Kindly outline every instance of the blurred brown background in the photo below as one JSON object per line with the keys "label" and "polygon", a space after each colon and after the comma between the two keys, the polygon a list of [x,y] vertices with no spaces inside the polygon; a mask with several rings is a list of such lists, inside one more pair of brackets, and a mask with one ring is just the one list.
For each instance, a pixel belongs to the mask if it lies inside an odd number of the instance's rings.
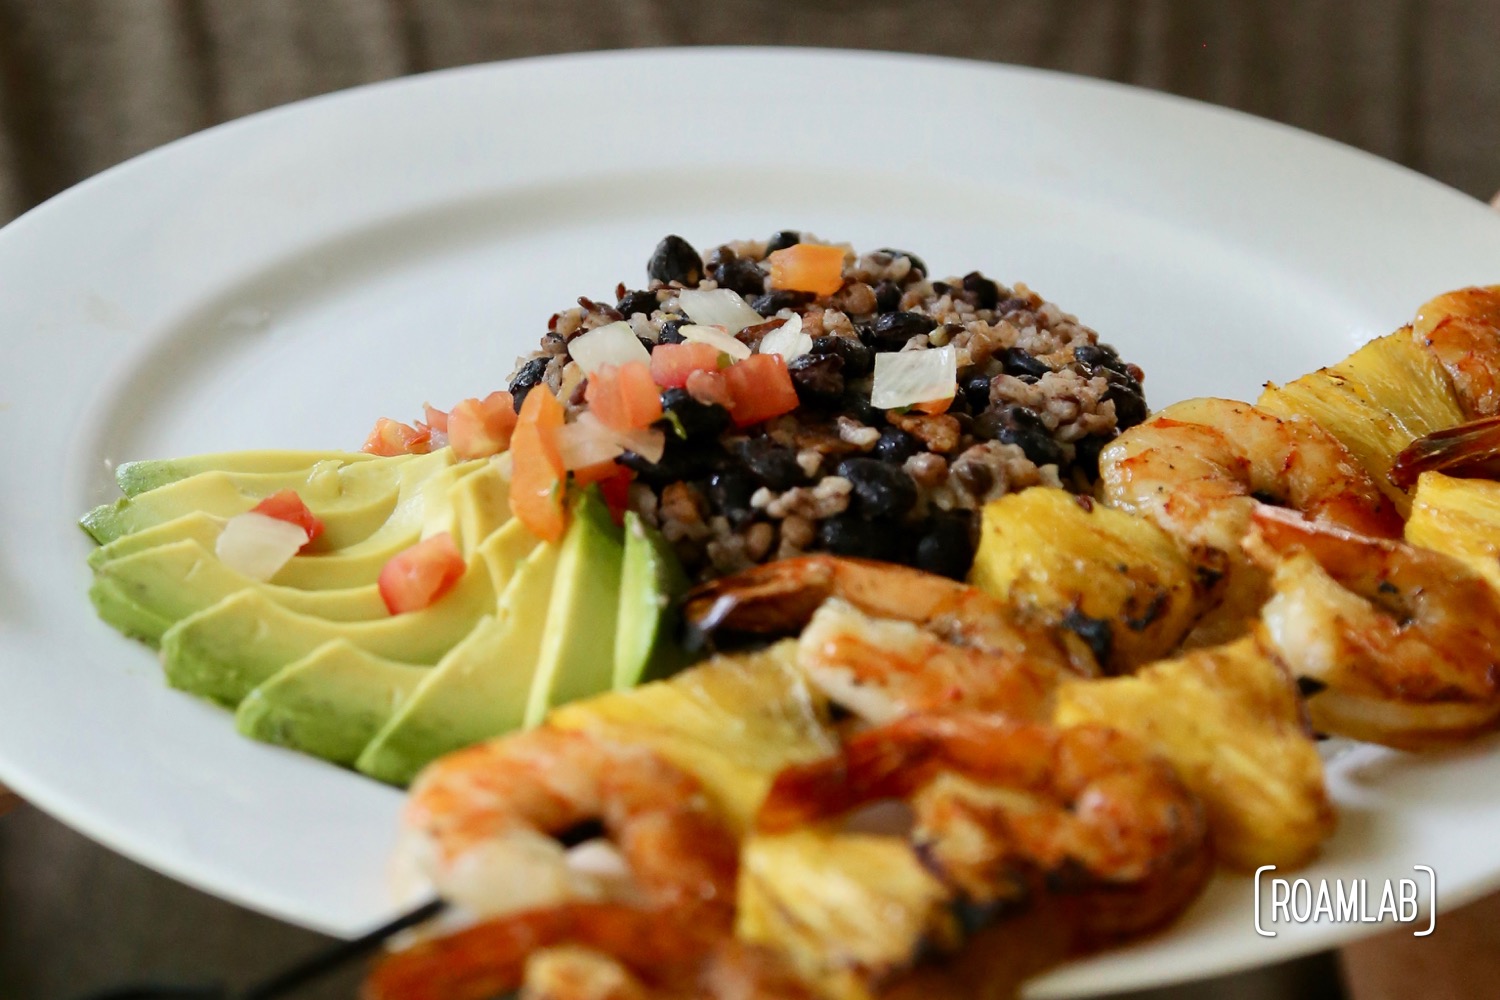
{"label": "blurred brown background", "polygon": [[[304,97],[391,77],[480,61],[601,48],[713,44],[791,44],[902,50],[1026,64],[1134,83],[1248,111],[1350,143],[1486,199],[1500,187],[1500,0],[1280,0],[1212,3],[1189,0],[714,0],[0,0],[0,223],[113,163],[210,125]],[[0,998],[74,997],[128,980],[227,978],[239,984],[326,941],[211,899],[109,854],[22,804],[0,819]],[[1354,999],[1479,997],[1500,994],[1500,901],[1492,899],[1443,918],[1431,940],[1394,935],[1351,949],[1342,956],[1343,985]],[[1153,1000],[1338,996],[1341,965],[1333,955],[1189,988],[1151,993]],[[351,997],[356,979],[353,969],[303,996]],[[750,100],[721,112],[774,132],[775,122],[756,122]],[[1004,109],[975,109],[1001,126]]]}

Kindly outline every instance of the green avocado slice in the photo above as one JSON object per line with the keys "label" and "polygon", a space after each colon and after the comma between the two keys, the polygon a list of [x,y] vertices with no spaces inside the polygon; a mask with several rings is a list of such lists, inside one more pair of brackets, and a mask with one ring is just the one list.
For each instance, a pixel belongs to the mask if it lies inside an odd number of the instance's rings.
{"label": "green avocado slice", "polygon": [[486,540],[455,587],[436,603],[420,611],[370,621],[334,622],[289,610],[257,590],[242,590],[180,621],[165,632],[160,642],[167,681],[177,688],[235,706],[247,693],[286,665],[305,656],[327,642],[341,638],[366,651],[395,661],[430,666],[467,635],[481,616],[495,611],[498,587],[503,586],[524,554],[515,534],[501,530]]}
{"label": "green avocado slice", "polygon": [[407,664],[376,656],[342,639],[334,639],[287,666],[250,692],[240,703],[236,713],[236,727],[242,734],[262,741],[299,750],[342,765],[352,765],[366,744],[433,668]]}
{"label": "green avocado slice", "polygon": [[93,549],[88,556],[88,565],[96,570],[109,562],[159,546],[187,540],[195,541],[206,549],[213,549],[225,523],[225,519],[198,510],[137,532],[121,536],[108,544]]}
{"label": "green avocado slice", "polygon": [[221,471],[233,473],[296,473],[310,471],[314,465],[330,461],[342,465],[371,460],[377,456],[362,452],[290,450],[272,449],[206,454],[169,459],[140,460],[123,463],[115,471],[116,482],[124,495],[130,497],[207,471]]}
{"label": "green avocado slice", "polygon": [[516,729],[524,724],[528,699],[542,643],[543,631],[559,561],[559,546],[541,543],[532,551],[503,592],[497,616],[482,621],[465,641],[454,648],[425,678],[362,752],[355,767],[367,775],[395,785],[407,785],[428,762],[449,752]]}
{"label": "green avocado slice", "polygon": [[452,452],[447,449],[425,456],[400,456],[343,466],[327,461],[299,473],[235,473],[216,470],[202,473],[96,508],[84,515],[80,523],[95,540],[104,545],[120,536],[154,526],[196,510],[228,518],[251,509],[262,499],[282,489],[295,489],[314,514],[324,522],[325,531],[315,544],[324,551],[346,547],[371,535],[387,520],[398,499],[400,466],[419,459],[440,466],[452,464]]}
{"label": "green avocado slice", "polygon": [[624,514],[624,551],[621,575],[619,608],[614,650],[614,690],[623,690],[667,676],[685,664],[688,658],[677,638],[678,600],[688,587],[689,581],[675,553],[657,530],[644,522],[633,510]]}
{"label": "green avocado slice", "polygon": [[611,689],[614,678],[613,659],[623,548],[620,530],[613,524],[607,509],[593,489],[577,495],[569,528],[561,544],[556,578],[546,616],[536,672],[528,697],[525,726],[539,725],[551,707]]}
{"label": "green avocado slice", "polygon": [[[362,621],[390,616],[375,584],[340,590],[309,591],[259,582],[230,568],[196,540],[186,539],[112,560],[98,570],[90,594],[103,620],[116,625],[116,598],[122,598],[166,621],[168,625],[204,609],[241,590],[256,589],[288,610],[335,621]],[[161,635],[131,632],[154,643]],[[127,621],[133,617],[127,610]]]}
{"label": "green avocado slice", "polygon": [[[390,558],[424,537],[423,525],[430,519],[448,516],[455,498],[467,489],[466,479],[485,465],[482,460],[439,466],[428,463],[410,463],[401,469],[397,502],[384,524],[368,537],[352,545],[334,552],[306,554],[295,557],[270,581],[279,585],[308,590],[341,589],[375,582],[381,570]],[[466,559],[473,554],[465,551]]]}

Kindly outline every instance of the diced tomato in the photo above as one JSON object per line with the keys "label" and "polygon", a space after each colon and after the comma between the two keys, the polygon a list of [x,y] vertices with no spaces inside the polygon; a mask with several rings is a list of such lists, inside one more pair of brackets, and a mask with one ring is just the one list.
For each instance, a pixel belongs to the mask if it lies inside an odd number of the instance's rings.
{"label": "diced tomato", "polygon": [[690,374],[685,387],[692,398],[699,403],[721,405],[728,409],[733,402],[723,372],[717,371],[696,371]]}
{"label": "diced tomato", "polygon": [[953,396],[942,399],[916,403],[911,405],[911,409],[930,415],[938,415],[946,412],[952,406]]}
{"label": "diced tomato", "polygon": [[624,513],[628,507],[629,486],[633,478],[633,473],[624,467],[616,466],[616,473],[610,477],[599,480],[598,487],[615,523],[619,525],[623,524]]}
{"label": "diced tomato", "polygon": [[321,520],[314,515],[302,500],[294,489],[283,489],[264,499],[251,510],[255,512],[296,525],[306,531],[307,539],[304,548],[322,534],[325,526]]}
{"label": "diced tomato", "polygon": [[420,429],[382,416],[378,420],[362,447],[364,452],[383,457],[389,457],[404,454],[425,454],[430,450],[431,430],[424,428]]}
{"label": "diced tomato", "polygon": [[845,253],[840,247],[800,243],[769,254],[770,270],[769,286],[773,289],[809,292],[819,296],[833,295],[844,284],[842,272]]}
{"label": "diced tomato", "polygon": [[724,370],[722,376],[726,383],[731,400],[730,411],[735,424],[742,427],[761,422],[791,411],[798,405],[798,399],[784,360],[781,356],[773,354],[756,354]]}
{"label": "diced tomato", "polygon": [[424,423],[433,431],[446,433],[448,428],[448,413],[434,407],[430,404],[424,402]]}
{"label": "diced tomato", "polygon": [[712,345],[697,341],[685,341],[677,344],[659,344],[651,350],[650,374],[655,383],[662,388],[680,388],[685,386],[690,375],[696,371],[719,371],[721,351]]}
{"label": "diced tomato", "polygon": [[585,392],[585,399],[594,415],[605,425],[619,431],[628,431],[648,428],[662,417],[660,390],[654,381],[649,367],[643,362],[631,362],[621,366],[604,366],[589,377]]}
{"label": "diced tomato", "polygon": [[483,400],[466,399],[455,405],[445,419],[449,442],[455,456],[461,460],[477,459],[497,454],[509,448],[513,432],[518,420],[510,392],[501,391],[492,393]]}
{"label": "diced tomato", "polygon": [[378,590],[387,608],[393,615],[424,609],[439,600],[463,575],[467,565],[449,533],[440,533],[400,552],[387,561],[378,578]]}
{"label": "diced tomato", "polygon": [[565,469],[556,439],[557,429],[564,424],[565,414],[562,404],[543,386],[536,386],[526,396],[511,440],[512,474],[510,501],[512,512],[528,530],[543,540],[555,542],[561,540],[566,528],[564,485]]}

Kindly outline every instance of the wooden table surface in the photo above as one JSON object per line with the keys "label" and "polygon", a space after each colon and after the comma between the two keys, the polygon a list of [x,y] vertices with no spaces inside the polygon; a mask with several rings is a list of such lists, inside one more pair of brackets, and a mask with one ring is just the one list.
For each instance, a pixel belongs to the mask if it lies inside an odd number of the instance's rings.
{"label": "wooden table surface", "polygon": [[[1493,0],[1277,0],[1209,3],[1186,0],[719,0],[316,0],[0,0],[0,221],[129,156],[209,125],[303,97],[403,74],[488,60],[601,48],[712,44],[814,45],[930,52],[1047,67],[1161,89],[1263,115],[1358,146],[1486,199],[1500,187],[1500,4]],[[324,944],[326,940],[212,899],[112,855],[21,803],[0,818],[0,998],[69,998],[132,978],[249,981],[257,973]],[[1500,993],[1500,897],[1445,915],[1430,940],[1392,934],[1332,955],[1202,985],[1139,995],[1167,999],[1337,996],[1340,977],[1355,1000],[1470,997]],[[303,996],[350,997],[355,981],[352,971]]]}

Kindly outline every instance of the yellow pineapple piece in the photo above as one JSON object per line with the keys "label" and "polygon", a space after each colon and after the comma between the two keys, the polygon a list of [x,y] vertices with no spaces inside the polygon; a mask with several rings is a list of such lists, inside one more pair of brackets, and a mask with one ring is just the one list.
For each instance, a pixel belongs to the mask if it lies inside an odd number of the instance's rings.
{"label": "yellow pineapple piece", "polygon": [[651,747],[698,778],[738,831],[748,829],[777,772],[790,765],[809,762],[835,753],[839,744],[826,723],[826,701],[806,683],[796,663],[796,640],[785,640],[762,651],[734,656],[718,656],[665,680],[568,704],[554,710],[547,721],[558,728],[589,731]]}
{"label": "yellow pineapple piece", "polygon": [[1106,647],[1102,665],[1109,673],[1123,673],[1174,650],[1206,610],[1217,601],[1225,563],[1222,555],[1206,548],[1186,555],[1176,541],[1154,523],[1055,488],[1035,487],[997,499],[984,507],[981,538],[970,577],[973,584],[1011,605],[1030,620],[1073,628],[1099,652]]}
{"label": "yellow pineapple piece", "polygon": [[1500,589],[1500,481],[1455,478],[1436,472],[1426,472],[1419,477],[1412,499],[1412,511],[1405,527],[1405,539],[1409,543],[1441,552],[1459,560]]}
{"label": "yellow pineapple piece", "polygon": [[1391,334],[1372,341],[1334,366],[1323,368],[1281,386],[1269,383],[1256,404],[1279,416],[1301,415],[1315,420],[1342,442],[1390,498],[1404,518],[1410,509],[1410,496],[1390,482],[1388,475],[1394,458],[1416,438],[1463,422],[1466,418],[1448,376],[1431,351],[1418,343],[1407,326]]}
{"label": "yellow pineapple piece", "polygon": [[1290,868],[1308,861],[1334,829],[1335,815],[1327,795],[1321,759],[1305,723],[1296,687],[1288,671],[1252,635],[1227,645],[1190,651],[1178,658],[1149,665],[1130,677],[1066,683],[1059,693],[1055,719],[1061,726],[1100,722],[1144,740],[1175,766],[1184,783],[1204,801],[1218,857],[1233,867],[1251,869],[1267,863]]}
{"label": "yellow pineapple piece", "polygon": [[819,828],[774,835],[756,834],[748,838],[742,851],[737,900],[736,936],[745,941],[780,948],[801,974],[818,984],[826,997],[848,1000],[873,996],[871,985],[905,971],[935,946],[946,949],[959,943],[959,931],[951,911],[951,892],[921,864],[904,837],[834,832]]}

